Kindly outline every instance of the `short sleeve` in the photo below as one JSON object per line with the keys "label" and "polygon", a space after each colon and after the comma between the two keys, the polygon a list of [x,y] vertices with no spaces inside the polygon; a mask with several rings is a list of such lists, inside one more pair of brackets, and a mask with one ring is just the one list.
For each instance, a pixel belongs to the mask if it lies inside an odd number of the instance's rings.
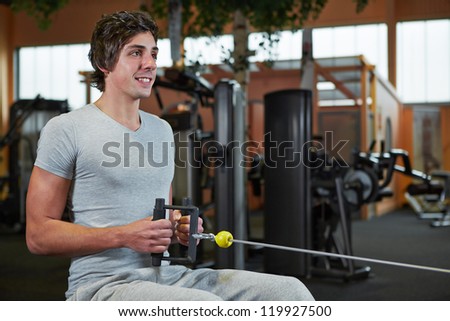
{"label": "short sleeve", "polygon": [[36,160],[34,165],[55,175],[68,179],[73,179],[77,152],[76,151],[76,137],[75,128],[73,123],[67,113],[53,118],[48,122],[42,130],[38,143]]}

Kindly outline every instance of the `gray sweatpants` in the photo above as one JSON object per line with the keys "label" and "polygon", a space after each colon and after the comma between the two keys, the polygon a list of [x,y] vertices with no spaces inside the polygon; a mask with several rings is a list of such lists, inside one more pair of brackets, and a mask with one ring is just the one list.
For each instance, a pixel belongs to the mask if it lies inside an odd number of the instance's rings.
{"label": "gray sweatpants", "polygon": [[172,300],[179,301],[193,300],[198,301],[211,300],[244,301],[248,300],[275,301],[290,301],[305,300],[312,301],[314,298],[304,284],[295,278],[240,270],[224,270],[202,269],[191,270],[183,266],[164,266],[155,268],[144,268],[102,279],[92,283],[78,287],[75,294],[67,300],[92,300],[137,301],[141,300],[154,301],[168,301]]}

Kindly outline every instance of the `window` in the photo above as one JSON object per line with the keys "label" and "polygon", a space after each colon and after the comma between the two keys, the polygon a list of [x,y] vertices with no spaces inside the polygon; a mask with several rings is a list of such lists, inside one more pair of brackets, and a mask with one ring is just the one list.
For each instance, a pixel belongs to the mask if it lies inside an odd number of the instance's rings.
{"label": "window", "polygon": [[[364,55],[370,63],[374,64],[381,75],[387,79],[388,75],[387,48],[387,28],[385,24],[371,24],[365,25],[324,28],[313,29],[313,54],[315,58],[354,56]],[[191,65],[196,62],[203,64],[221,64],[229,51],[234,50],[233,38],[229,35],[224,35],[213,38],[203,37],[193,38],[189,37],[185,39],[184,46],[186,53],[186,64]],[[269,59],[278,60],[294,60],[299,61],[302,56],[302,32],[281,31],[279,41],[270,53],[258,45],[266,40],[262,33],[252,33],[249,37],[249,51],[255,51],[255,55],[249,58],[250,62],[264,61]]]}
{"label": "window", "polygon": [[[86,84],[82,82],[83,78],[79,73],[81,71],[91,71],[92,67],[88,58],[90,44],[73,44],[67,45],[28,47],[19,48],[17,52],[18,79],[17,80],[18,87],[17,94],[17,99],[31,99],[39,95],[46,99],[67,100],[71,109],[75,109],[81,107],[86,104]],[[158,45],[161,53],[158,57],[158,66],[168,66],[172,64],[170,56],[170,45],[169,40],[158,40]],[[94,101],[100,96],[100,92],[96,88],[91,88],[91,100]]]}
{"label": "window", "polygon": [[368,62],[376,66],[376,69],[383,78],[388,79],[387,37],[387,26],[384,24],[372,24],[368,25],[346,26],[341,27],[323,28],[313,29],[313,57],[318,58],[343,57],[364,55]]}
{"label": "window", "polygon": [[[84,78],[78,72],[92,70],[88,57],[89,44],[61,45],[33,47],[25,47],[18,49],[17,57],[18,61],[18,83],[17,99],[32,99],[39,93],[43,98],[60,100],[68,99],[69,105],[73,110],[82,106],[86,103],[86,85],[81,82]],[[364,55],[370,63],[374,64],[381,75],[387,79],[387,27],[383,24],[364,25],[313,29],[313,53],[315,58]],[[186,51],[185,61],[186,65],[191,65],[197,62],[203,64],[221,64],[228,54],[234,47],[232,35],[226,35],[210,39],[206,37],[194,38],[185,38],[184,47]],[[300,61],[302,54],[302,32],[282,31],[280,40],[276,45],[271,55],[260,47],[259,43],[265,39],[261,33],[252,33],[249,38],[249,50],[255,50],[255,55],[250,58],[250,62],[263,61],[269,59],[288,61]],[[158,67],[166,67],[172,65],[170,54],[170,41],[166,39],[159,39],[158,44],[160,51],[158,58]],[[101,93],[96,89],[91,87],[91,100],[97,99]],[[446,76],[448,84],[448,72]],[[438,45],[433,43],[429,45]]]}
{"label": "window", "polygon": [[[262,33],[252,33],[249,38],[249,50],[254,50],[256,54],[248,60],[252,62],[270,60],[268,59],[277,60],[295,60],[299,61],[302,56],[302,32],[300,31],[294,32],[288,31],[280,32],[280,37],[279,42],[275,44],[274,48],[272,53],[267,52],[258,45],[265,40]],[[273,54],[272,58],[271,54]]]}
{"label": "window", "polygon": [[223,35],[225,36],[211,37],[198,37],[196,38],[188,37],[184,40],[185,56],[185,64],[189,66],[198,63],[202,65],[210,65],[221,64],[224,58],[227,58],[229,50],[233,50],[233,37],[230,35]]}
{"label": "window", "polygon": [[403,22],[397,24],[397,90],[404,103],[423,103],[450,102],[450,20],[429,20],[427,21]]}
{"label": "window", "polygon": [[[70,107],[77,108],[85,104],[86,100],[86,85],[80,81],[84,78],[78,72],[83,71],[92,70],[87,54],[89,50],[89,44],[77,44],[75,45],[41,46],[37,47],[26,47],[18,49],[18,90],[17,94],[19,99],[30,99],[39,94],[44,98],[62,100],[67,99]],[[92,97],[100,95],[96,89],[92,89]]]}

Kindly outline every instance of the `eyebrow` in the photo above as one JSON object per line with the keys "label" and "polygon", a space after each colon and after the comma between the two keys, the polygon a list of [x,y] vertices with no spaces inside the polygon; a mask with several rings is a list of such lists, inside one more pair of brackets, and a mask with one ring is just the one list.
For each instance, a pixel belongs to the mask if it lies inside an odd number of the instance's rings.
{"label": "eyebrow", "polygon": [[[133,45],[130,45],[125,48],[126,50],[135,49],[140,49],[144,50],[147,48],[143,45],[135,44],[131,44]],[[155,46],[150,49],[153,51],[157,51],[158,53],[159,49],[157,46],[156,46]]]}

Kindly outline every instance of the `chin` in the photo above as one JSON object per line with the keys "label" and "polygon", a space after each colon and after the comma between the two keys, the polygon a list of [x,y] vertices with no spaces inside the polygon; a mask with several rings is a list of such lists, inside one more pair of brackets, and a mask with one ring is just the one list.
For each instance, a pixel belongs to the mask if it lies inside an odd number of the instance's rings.
{"label": "chin", "polygon": [[138,94],[138,98],[140,99],[149,98],[151,95],[151,90],[150,90],[147,92]]}

